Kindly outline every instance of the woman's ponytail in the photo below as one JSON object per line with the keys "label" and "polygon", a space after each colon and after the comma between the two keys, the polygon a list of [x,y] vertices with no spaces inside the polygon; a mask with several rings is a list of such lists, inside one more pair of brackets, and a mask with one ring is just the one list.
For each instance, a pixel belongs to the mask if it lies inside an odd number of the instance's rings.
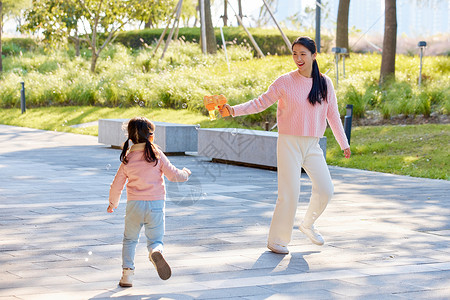
{"label": "woman's ponytail", "polygon": [[316,60],[317,59],[314,59],[312,65],[312,71],[311,76],[313,80],[313,82],[311,90],[308,96],[309,101],[313,106],[317,103],[321,104],[322,99],[323,100],[327,101],[326,96],[327,98],[327,87],[326,80],[322,75],[319,70],[318,64]]}

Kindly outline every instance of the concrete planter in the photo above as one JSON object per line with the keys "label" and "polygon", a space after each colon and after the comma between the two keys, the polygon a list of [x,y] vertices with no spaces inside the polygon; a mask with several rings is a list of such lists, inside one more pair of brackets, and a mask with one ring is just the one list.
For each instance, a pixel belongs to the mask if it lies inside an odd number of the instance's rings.
{"label": "concrete planter", "polygon": [[[154,142],[166,153],[174,153],[197,152],[198,131],[195,125],[189,125],[159,122],[152,122],[156,125]],[[130,119],[100,119],[98,127],[98,142],[116,147],[121,147],[127,138],[126,126],[125,128],[124,125]]]}
{"label": "concrete planter", "polygon": [[[171,154],[179,154],[187,152],[198,152],[198,155],[208,157],[218,161],[226,162],[270,168],[276,168],[277,164],[276,150],[278,133],[274,132],[231,128],[200,129],[193,125],[189,125],[159,122],[154,122],[156,126],[155,133],[155,143],[160,146],[163,152]],[[126,129],[123,129],[128,119],[99,119],[98,142],[120,148],[127,138]],[[322,137],[319,143],[326,158],[326,137]]]}
{"label": "concrete planter", "polygon": [[[277,164],[276,149],[278,133],[272,132],[253,130],[248,130],[232,128],[222,128],[218,129],[198,129],[198,155],[209,157],[221,161],[234,162],[264,167],[275,168]],[[326,137],[322,137],[319,143],[323,151],[326,158]]]}

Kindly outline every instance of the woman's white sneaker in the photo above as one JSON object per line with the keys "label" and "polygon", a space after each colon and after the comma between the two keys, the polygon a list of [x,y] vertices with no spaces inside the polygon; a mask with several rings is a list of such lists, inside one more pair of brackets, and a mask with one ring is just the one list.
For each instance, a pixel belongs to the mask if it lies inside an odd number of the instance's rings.
{"label": "woman's white sneaker", "polygon": [[119,286],[124,287],[132,287],[132,282],[134,274],[134,270],[133,269],[125,268],[123,271],[122,277],[119,282]]}
{"label": "woman's white sneaker", "polygon": [[312,226],[308,228],[302,225],[304,224],[302,222],[299,227],[300,231],[302,231],[314,244],[319,245],[323,245],[324,243],[323,237],[320,234],[317,230],[316,231],[313,225]]}
{"label": "woman's white sneaker", "polygon": [[273,243],[268,243],[267,248],[273,252],[275,253],[282,254],[288,254],[289,252],[288,248],[285,246],[279,244]]}

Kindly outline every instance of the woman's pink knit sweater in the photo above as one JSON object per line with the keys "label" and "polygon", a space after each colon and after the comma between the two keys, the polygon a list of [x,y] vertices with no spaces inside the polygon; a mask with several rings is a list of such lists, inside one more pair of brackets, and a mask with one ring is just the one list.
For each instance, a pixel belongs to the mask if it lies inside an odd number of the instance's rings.
{"label": "woman's pink knit sweater", "polygon": [[255,99],[239,105],[233,106],[234,112],[234,116],[238,116],[257,113],[262,111],[278,101],[277,115],[278,129],[280,134],[300,136],[323,137],[327,124],[327,120],[342,150],[348,148],[349,146],[339,114],[336,96],[332,82],[328,76],[322,75],[326,78],[327,86],[327,101],[321,101],[323,103],[312,105],[307,98],[312,86],[312,78],[307,78],[301,75],[296,70],[283,75],[276,79],[265,93]]}

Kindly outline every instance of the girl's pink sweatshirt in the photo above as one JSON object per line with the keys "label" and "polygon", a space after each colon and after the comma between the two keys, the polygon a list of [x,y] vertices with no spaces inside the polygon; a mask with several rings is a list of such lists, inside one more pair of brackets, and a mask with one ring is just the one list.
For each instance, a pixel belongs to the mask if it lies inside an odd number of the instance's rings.
{"label": "girl's pink sweatshirt", "polygon": [[322,104],[311,105],[308,99],[308,95],[312,87],[312,78],[307,78],[303,76],[296,70],[283,75],[276,79],[265,93],[255,99],[239,105],[233,106],[234,112],[234,116],[238,116],[257,113],[262,111],[278,101],[277,115],[278,129],[280,134],[302,136],[323,137],[327,125],[326,120],[327,120],[342,150],[348,148],[349,146],[339,114],[336,96],[331,79],[327,75],[322,75],[326,78],[327,86],[327,101],[322,101]]}
{"label": "girl's pink sweatshirt", "polygon": [[126,181],[127,199],[128,201],[135,200],[165,200],[166,196],[165,185],[163,176],[165,175],[170,181],[179,182],[183,182],[188,180],[189,174],[182,170],[177,169],[168,159],[162,151],[158,149],[160,157],[157,164],[148,162],[143,158],[145,143],[133,145],[130,150],[127,156],[128,160],[127,164],[121,163],[110,188],[109,201],[115,208],[118,205],[122,191]]}

